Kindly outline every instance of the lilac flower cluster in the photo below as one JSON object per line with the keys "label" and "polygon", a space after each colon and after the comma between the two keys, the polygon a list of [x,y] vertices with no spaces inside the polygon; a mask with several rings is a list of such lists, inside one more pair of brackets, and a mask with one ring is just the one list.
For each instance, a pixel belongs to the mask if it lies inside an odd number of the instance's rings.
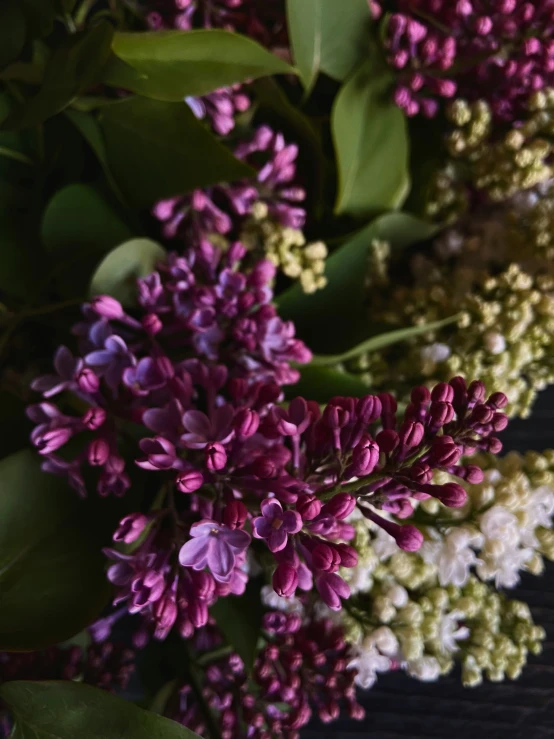
{"label": "lilac flower cluster", "polygon": [[[347,668],[348,662],[347,646],[340,629],[327,620],[318,621],[311,619],[303,622],[299,615],[279,612],[266,613],[264,624],[265,645],[258,656],[251,682],[240,659],[235,653],[213,663],[206,669],[203,694],[221,729],[222,739],[239,739],[245,736],[244,726],[248,726],[248,738],[253,739],[270,739],[277,736],[286,739],[298,739],[300,729],[307,724],[314,712],[324,723],[338,718],[340,706],[346,703],[351,717],[361,719],[364,715],[363,709],[356,701],[354,680],[356,672]],[[170,717],[204,736],[207,728],[191,687],[186,685],[180,690],[180,708]]]}
{"label": "lilac flower cluster", "polygon": [[[84,307],[84,321],[75,327],[82,354],[76,358],[63,346],[55,358],[56,374],[38,378],[32,386],[44,395],[44,401],[29,408],[29,415],[37,424],[31,437],[44,459],[44,470],[66,476],[80,495],[86,495],[83,468],[95,473],[98,494],[122,496],[131,484],[120,447],[123,439],[139,445],[133,456],[137,467],[159,475],[159,494],[145,508],[125,515],[113,536],[115,544],[133,545],[123,553],[114,548],[105,551],[112,562],[107,575],[116,588],[114,604],[142,617],[155,637],[163,640],[174,626],[184,638],[209,621],[209,608],[218,597],[244,592],[252,555],[263,550],[275,592],[284,598],[315,588],[327,606],[337,611],[351,592],[338,570],[357,565],[357,552],[349,544],[355,529],[346,520],[355,507],[393,536],[401,548],[413,552],[423,543],[417,527],[392,521],[410,517],[415,500],[433,496],[448,506],[462,506],[467,494],[458,483],[433,484],[433,470],[443,470],[473,483],[483,479],[480,469],[459,462],[477,450],[497,452],[502,446],[494,434],[505,427],[506,397],[498,392],[487,399],[483,383],[457,378],[430,391],[423,387],[413,389],[412,401],[400,419],[393,395],[332,399],[322,412],[318,404],[298,397],[284,408],[282,386],[296,381],[299,373],[289,363],[310,361],[310,352],[294,335],[294,327],[280,319],[270,301],[273,266],[261,261],[246,273],[238,269],[245,250],[237,242],[225,254],[206,243],[182,256],[173,254],[154,273],[138,281],[139,309],[131,315],[112,297],[100,296]],[[71,460],[62,450],[70,439],[81,441],[80,450]],[[81,409],[79,415],[65,413],[65,404]],[[61,408],[50,401],[60,394]]]}
{"label": "lilac flower cluster", "polygon": [[161,201],[154,208],[154,214],[163,224],[163,234],[168,240],[178,237],[188,244],[203,245],[211,234],[219,234],[228,237],[240,237],[240,223],[250,216],[256,203],[262,203],[266,206],[269,217],[284,226],[302,228],[307,214],[301,204],[305,198],[305,191],[295,183],[298,148],[295,144],[287,144],[283,135],[264,125],[257,129],[250,140],[239,144],[234,151],[236,157],[253,166],[257,171],[256,179],[198,190],[189,195]]}
{"label": "lilac flower cluster", "polygon": [[518,120],[532,94],[554,84],[554,3],[550,0],[534,0],[526,2],[518,0],[457,0],[395,0],[391,4],[380,3],[392,12],[386,23],[386,46],[389,62],[398,73],[395,101],[410,117],[419,113],[432,117],[437,113],[441,99],[457,96],[472,100],[486,100],[497,120],[514,122]]}

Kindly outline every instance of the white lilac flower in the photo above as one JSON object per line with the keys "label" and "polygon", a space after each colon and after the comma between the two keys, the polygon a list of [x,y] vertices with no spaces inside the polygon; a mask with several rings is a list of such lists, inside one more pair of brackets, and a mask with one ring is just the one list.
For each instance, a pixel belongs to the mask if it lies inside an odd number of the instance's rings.
{"label": "white lilac flower", "polygon": [[392,663],[390,658],[380,653],[373,642],[366,638],[362,644],[354,648],[353,652],[354,656],[347,666],[347,669],[357,669],[356,684],[365,689],[371,688],[377,680],[377,674],[386,672],[390,670]]}
{"label": "white lilac flower", "polygon": [[431,656],[424,656],[419,659],[408,661],[405,666],[409,675],[421,681],[428,682],[432,682],[437,680],[441,673],[440,665],[437,659]]}
{"label": "white lilac flower", "polygon": [[465,626],[460,626],[459,623],[464,617],[464,612],[455,610],[447,614],[444,614],[440,622],[439,629],[439,639],[442,651],[448,653],[453,653],[459,650],[458,641],[463,640],[468,638],[470,634],[470,629]]}
{"label": "white lilac flower", "polygon": [[487,543],[490,542],[501,542],[505,549],[518,546],[520,539],[520,532],[517,517],[503,506],[495,505],[480,517],[479,527]]}
{"label": "white lilac flower", "polygon": [[274,590],[272,586],[267,585],[261,588],[261,595],[262,603],[269,608],[289,613],[303,613],[304,608],[301,602],[296,597],[284,598],[280,597]]}
{"label": "white lilac flower", "polygon": [[507,548],[496,557],[487,557],[484,562],[477,566],[477,573],[481,579],[486,580],[494,579],[497,589],[502,587],[509,588],[515,587],[519,581],[520,577],[520,571],[524,566],[534,555],[534,550],[529,548],[523,548],[514,547]]}
{"label": "white lilac flower", "polygon": [[478,547],[481,541],[481,536],[465,528],[457,528],[450,531],[446,536],[437,558],[436,562],[438,569],[439,582],[442,587],[451,584],[459,587],[465,584],[469,577],[471,567],[481,562],[472,547]]}

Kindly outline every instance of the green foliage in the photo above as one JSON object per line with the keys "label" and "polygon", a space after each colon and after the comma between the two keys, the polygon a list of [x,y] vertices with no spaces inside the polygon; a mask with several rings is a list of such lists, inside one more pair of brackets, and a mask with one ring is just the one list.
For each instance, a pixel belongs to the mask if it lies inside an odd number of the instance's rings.
{"label": "green foliage", "polygon": [[349,350],[355,345],[367,339],[371,329],[365,303],[366,287],[369,265],[369,249],[374,240],[390,241],[392,249],[400,249],[428,238],[436,231],[435,227],[408,214],[400,213],[388,213],[379,217],[358,232],[331,255],[326,264],[327,286],[313,295],[306,295],[297,284],[293,286],[278,297],[279,312],[287,319],[294,320],[299,334],[308,340],[312,349],[324,353],[342,353]]}
{"label": "green foliage", "polygon": [[0,619],[0,650],[30,650],[52,645],[77,633],[99,615],[109,596],[104,570],[104,559],[100,548],[109,542],[109,529],[91,514],[91,506],[78,499],[75,491],[69,489],[64,479],[42,473],[37,453],[25,450],[0,460]]}
{"label": "green foliage", "polygon": [[287,0],[287,16],[289,31],[294,59],[303,83],[307,91],[311,90],[320,71],[337,80],[344,80],[356,65],[369,53],[369,30],[371,19],[367,0],[349,0],[345,3],[334,0]]}
{"label": "green foliage", "polygon": [[389,72],[379,73],[379,60],[369,59],[346,81],[335,101],[332,113],[332,131],[336,153],[339,176],[336,212],[360,216],[400,207],[408,195],[410,184],[408,165],[409,161],[409,148],[406,122],[403,114],[390,98],[391,80]]}
{"label": "green foliage", "polygon": [[294,73],[293,68],[248,38],[221,30],[178,31],[170,30],[141,33],[117,33],[113,40],[114,61],[108,65],[104,78],[106,83],[119,88],[123,88],[157,100],[169,102],[181,102],[184,97],[203,95],[219,88],[273,74]]}
{"label": "green foliage", "polygon": [[136,96],[102,108],[99,118],[106,143],[108,161],[115,180],[128,200],[139,205],[150,206],[156,199],[169,197],[217,182],[234,180],[247,177],[253,173],[250,167],[236,159],[195,117],[186,104],[160,102]]}
{"label": "green foliage", "polygon": [[240,597],[232,596],[221,598],[213,605],[210,611],[218,626],[222,631],[227,641],[239,655],[243,661],[247,670],[250,671],[253,667],[257,651],[257,646],[262,623],[263,609],[260,597],[260,588],[259,583],[250,581],[244,594]]}
{"label": "green foliage", "polygon": [[158,262],[163,261],[166,256],[165,250],[157,243],[148,239],[134,239],[124,242],[108,253],[97,268],[92,278],[90,289],[90,295],[109,294],[118,299],[124,305],[134,304],[136,291],[136,279],[145,276],[154,270]]}
{"label": "green foliage", "polygon": [[24,11],[19,0],[5,0],[0,5],[0,70],[5,68],[8,64],[17,58],[22,51],[25,40],[26,28],[26,24]]}
{"label": "green foliage", "polygon": [[108,22],[102,22],[91,29],[69,37],[54,51],[47,64],[42,85],[37,94],[18,106],[3,123],[4,129],[25,128],[34,126],[65,109],[74,99],[101,80],[103,69],[110,55],[111,40],[113,35],[113,26]]}
{"label": "green foliage", "polygon": [[292,399],[297,396],[307,397],[325,405],[331,397],[340,396],[362,397],[370,392],[367,385],[362,380],[355,376],[330,367],[318,366],[310,364],[299,368],[300,374],[300,379],[298,383],[287,388],[287,397]]}
{"label": "green foliage", "polygon": [[174,722],[138,707],[105,691],[74,682],[53,681],[49,682],[6,682],[0,689],[0,697],[7,704],[16,721],[10,739],[81,739],[177,739],[199,739],[197,734]]}

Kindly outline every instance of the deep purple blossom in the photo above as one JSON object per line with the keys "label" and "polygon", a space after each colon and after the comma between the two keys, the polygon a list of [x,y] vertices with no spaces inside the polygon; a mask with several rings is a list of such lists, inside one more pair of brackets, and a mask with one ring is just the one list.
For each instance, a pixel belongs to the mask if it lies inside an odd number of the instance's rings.
{"label": "deep purple blossom", "polygon": [[179,553],[179,561],[182,566],[191,568],[195,570],[203,570],[206,566],[218,582],[228,582],[231,577],[237,555],[244,551],[249,545],[250,537],[246,532],[239,530],[233,530],[213,521],[205,520],[191,526],[190,534],[191,539],[184,544]]}
{"label": "deep purple blossom", "polygon": [[72,387],[77,379],[83,364],[83,360],[79,358],[74,357],[68,348],[61,346],[57,351],[54,358],[54,367],[56,371],[57,375],[48,375],[37,378],[32,384],[32,389],[41,393],[43,397],[48,398]]}
{"label": "deep purple blossom", "polygon": [[283,549],[287,545],[288,536],[299,532],[302,527],[302,518],[298,512],[293,510],[283,511],[282,505],[276,499],[266,499],[260,503],[261,516],[254,519],[253,524],[254,529],[253,534],[255,538],[266,540],[268,548],[273,552],[277,552]]}

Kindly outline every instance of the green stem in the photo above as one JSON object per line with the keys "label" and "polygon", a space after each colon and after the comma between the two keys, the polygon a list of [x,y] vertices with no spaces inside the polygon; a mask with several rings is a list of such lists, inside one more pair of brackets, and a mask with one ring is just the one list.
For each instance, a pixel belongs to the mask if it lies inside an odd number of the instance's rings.
{"label": "green stem", "polygon": [[34,166],[33,160],[28,157],[24,154],[20,152],[12,150],[6,147],[0,146],[0,155],[20,162],[26,164],[30,166]]}

